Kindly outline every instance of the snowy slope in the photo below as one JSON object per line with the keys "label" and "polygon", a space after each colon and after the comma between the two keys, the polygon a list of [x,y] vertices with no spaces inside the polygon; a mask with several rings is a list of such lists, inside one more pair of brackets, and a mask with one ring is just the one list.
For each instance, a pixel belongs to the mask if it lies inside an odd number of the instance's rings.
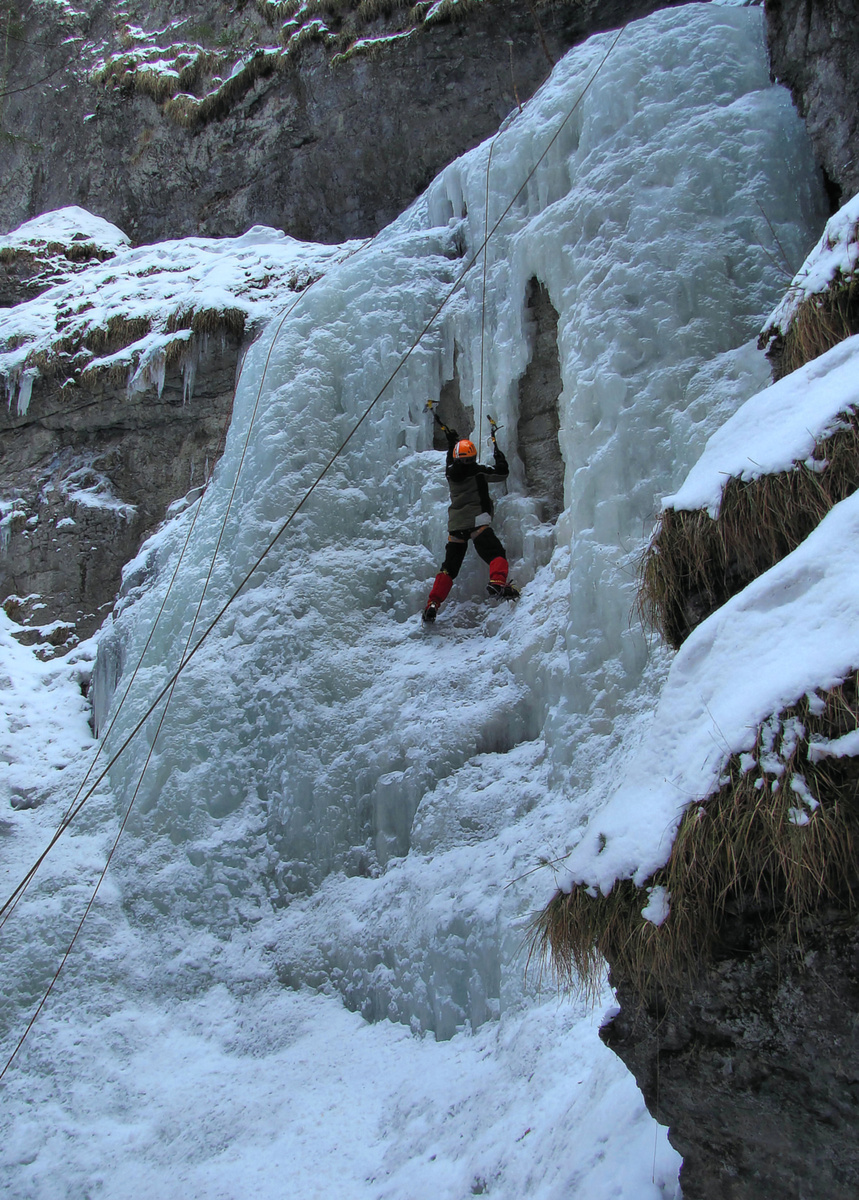
{"label": "snowy slope", "polygon": [[[132,1173],[142,1195],[345,1195],[643,1198],[674,1194],[677,1164],[619,1064],[595,1038],[597,1016],[543,994],[521,955],[530,916],[551,894],[556,871],[536,867],[566,854],[646,733],[667,662],[629,623],[633,557],[662,494],[679,483],[715,426],[766,381],[766,363],[749,342],[779,294],[760,206],[797,258],[814,239],[824,217],[811,154],[786,92],[770,85],[758,9],[689,5],[631,25],[594,79],[614,35],[597,36],[560,63],[549,82],[494,140],[488,222],[495,223],[588,83],[593,82],[489,245],[485,398],[514,467],[495,522],[525,592],[516,610],[485,607],[485,569],[472,558],[432,633],[417,618],[443,549],[446,490],[424,405],[453,373],[455,347],[463,401],[479,411],[482,270],[473,270],[179,681],[106,890],[80,950],[11,1076],[5,1167],[12,1195],[61,1195],[64,1187],[126,1195]],[[306,291],[288,321],[271,325],[246,358],[229,438],[148,652],[109,740],[116,747],[180,661],[222,527],[224,534],[196,628],[203,629],[396,368],[483,238],[488,142],[449,167],[393,226]],[[116,825],[103,816],[128,804],[156,729],[154,716],[59,849],[53,870],[7,928],[9,1042],[55,960],[63,922],[69,925]],[[532,275],[544,281],[559,316],[566,509],[555,527],[542,525],[517,455],[517,382],[529,359],[524,293]],[[104,645],[130,668],[139,658],[195,512],[190,506],[142,557]]]}
{"label": "snowy slope", "polygon": [[[840,502],[794,552],[746,587],[693,631],[673,661],[649,735],[609,803],[595,816],[567,862],[568,879],[610,891],[615,880],[630,877],[641,886],[666,861],[684,808],[715,793],[730,756],[753,749],[761,723],[816,689],[829,690],[844,680],[859,662],[859,576],[855,550],[859,527],[859,494]],[[859,747],[849,742],[841,751],[853,754]]]}

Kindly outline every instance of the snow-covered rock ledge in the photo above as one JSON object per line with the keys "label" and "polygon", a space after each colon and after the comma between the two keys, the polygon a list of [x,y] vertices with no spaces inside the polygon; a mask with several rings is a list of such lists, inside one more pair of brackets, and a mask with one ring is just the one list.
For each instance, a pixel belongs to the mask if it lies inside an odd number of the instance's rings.
{"label": "snow-covered rock ledge", "polygon": [[189,238],[130,248],[123,232],[79,209],[66,209],[40,217],[7,236],[3,244],[9,254],[42,244],[69,260],[81,227],[97,224],[101,235],[92,245],[110,255],[109,262],[94,261],[76,272],[72,266],[54,283],[38,296],[0,315],[0,379],[19,416],[26,413],[33,385],[40,376],[65,377],[67,385],[104,378],[125,387],[129,395],[151,389],[161,393],[168,365],[179,362],[188,388],[192,390],[200,346],[211,335],[253,335],[288,299],[290,293],[301,291],[360,243],[328,246],[298,241],[278,230],[257,225],[236,239]]}
{"label": "snow-covered rock ledge", "polygon": [[642,559],[640,609],[675,650],[704,618],[801,543],[831,508],[859,486],[859,338],[854,335],[749,400],[709,439],[702,455],[678,490],[663,500],[659,522]]}
{"label": "snow-covered rock ledge", "polygon": [[759,346],[767,351],[776,379],[783,377],[841,341],[845,336],[859,332],[859,283],[856,278],[859,267],[859,195],[855,195],[829,220],[819,241],[795,276],[782,301],[769,318],[760,335]]}

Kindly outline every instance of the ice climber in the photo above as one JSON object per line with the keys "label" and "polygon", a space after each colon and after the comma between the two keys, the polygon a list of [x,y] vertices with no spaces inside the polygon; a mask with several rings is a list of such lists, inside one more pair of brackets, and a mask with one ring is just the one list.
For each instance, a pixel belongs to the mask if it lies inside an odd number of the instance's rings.
{"label": "ice climber", "polygon": [[441,604],[445,601],[460,570],[470,541],[479,555],[489,566],[488,595],[515,601],[519,596],[519,590],[507,581],[509,567],[504,548],[491,527],[493,507],[487,483],[507,479],[509,466],[495,439],[495,424],[491,421],[494,467],[478,464],[476,447],[470,440],[460,438],[456,431],[447,427],[434,415],[448,441],[445,472],[449,486],[451,502],[448,511],[449,536],[444,561],[434,581],[422,618],[424,623],[434,622]]}

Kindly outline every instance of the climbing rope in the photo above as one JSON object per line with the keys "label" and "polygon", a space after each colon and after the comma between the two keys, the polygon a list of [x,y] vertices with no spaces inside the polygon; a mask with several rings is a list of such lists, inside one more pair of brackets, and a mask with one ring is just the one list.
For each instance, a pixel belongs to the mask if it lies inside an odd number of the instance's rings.
{"label": "climbing rope", "polygon": [[[478,422],[476,427],[478,443],[481,435],[483,415],[484,377],[484,356],[486,313],[486,287],[488,254],[484,249],[483,260],[482,287],[480,363],[479,408]],[[492,157],[496,142],[501,133],[500,129],[493,138],[490,148],[487,163],[485,189],[484,227],[484,248],[488,242],[489,193],[490,172]]]}
{"label": "climbing rope", "polygon": [[[166,696],[168,701],[158,726],[159,732],[177,680],[205,643],[218,624],[308,501],[330,469],[352,440],[456,292],[481,255],[485,255],[487,245],[518,200],[590,89],[625,31],[625,24],[612,41],[597,67],[537,159],[520,186],[455,280],[386,380],[249,569],[206,627],[192,649],[188,652],[189,638],[179,664],[90,787],[69,811],[64,828],[68,827]],[[107,860],[84,912],[57,970],[22,1035],[0,1073],[1,1081],[20,1050],[56,983],[90,911],[127,823],[151,754],[151,749]],[[274,345],[288,313],[282,319],[270,346],[257,397],[258,404]]]}

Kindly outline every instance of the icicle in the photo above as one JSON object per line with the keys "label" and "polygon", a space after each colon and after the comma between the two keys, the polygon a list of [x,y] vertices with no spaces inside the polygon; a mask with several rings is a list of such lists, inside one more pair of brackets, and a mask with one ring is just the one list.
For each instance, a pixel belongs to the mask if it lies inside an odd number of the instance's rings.
{"label": "icicle", "polygon": [[35,368],[26,368],[19,373],[13,372],[12,378],[13,382],[9,387],[9,405],[11,409],[13,391],[16,396],[16,415],[25,416],[28,412],[32,394],[33,384],[39,377],[39,371]]}

